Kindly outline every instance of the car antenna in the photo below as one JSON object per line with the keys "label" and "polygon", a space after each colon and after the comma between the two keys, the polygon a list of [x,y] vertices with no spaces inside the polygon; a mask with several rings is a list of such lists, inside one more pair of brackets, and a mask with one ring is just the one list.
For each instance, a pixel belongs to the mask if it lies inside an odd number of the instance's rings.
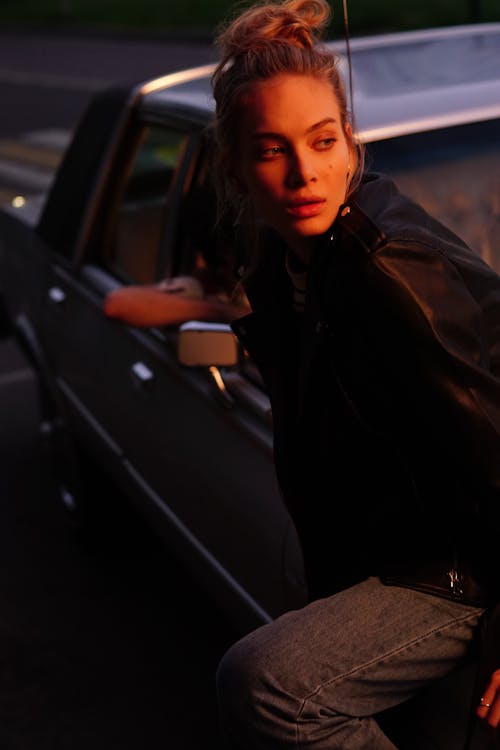
{"label": "car antenna", "polygon": [[349,28],[348,5],[347,0],[343,0],[343,10],[344,32],[346,47],[349,82],[349,92],[351,112],[351,117],[354,130],[355,130],[355,118],[354,111],[353,90],[352,65],[351,59],[350,38]]}

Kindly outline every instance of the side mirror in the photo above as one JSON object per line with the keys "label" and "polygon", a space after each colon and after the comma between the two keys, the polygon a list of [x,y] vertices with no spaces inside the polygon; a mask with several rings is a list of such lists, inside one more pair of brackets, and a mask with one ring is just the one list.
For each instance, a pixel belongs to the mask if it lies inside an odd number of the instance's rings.
{"label": "side mirror", "polygon": [[239,359],[238,354],[238,341],[228,324],[212,323],[197,321],[191,321],[181,325],[179,329],[178,344],[178,358],[180,363],[187,366],[215,367],[236,365]]}

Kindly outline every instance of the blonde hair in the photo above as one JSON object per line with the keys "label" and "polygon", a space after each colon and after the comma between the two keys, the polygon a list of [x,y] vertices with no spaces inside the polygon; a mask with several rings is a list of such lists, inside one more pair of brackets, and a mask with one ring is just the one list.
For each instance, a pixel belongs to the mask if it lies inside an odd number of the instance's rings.
{"label": "blonde hair", "polygon": [[355,140],[349,127],[353,123],[347,109],[346,93],[338,69],[338,58],[321,43],[331,15],[331,10],[327,0],[284,0],[284,2],[266,2],[252,6],[217,31],[215,41],[220,53],[220,60],[212,76],[212,85],[216,108],[213,126],[216,148],[216,167],[217,191],[222,205],[234,203],[236,192],[230,169],[236,162],[241,98],[249,87],[257,81],[270,78],[281,73],[287,73],[316,76],[330,84],[337,98],[343,128],[349,143],[358,150],[357,166],[350,180],[349,193],[359,184],[363,168],[363,149]]}

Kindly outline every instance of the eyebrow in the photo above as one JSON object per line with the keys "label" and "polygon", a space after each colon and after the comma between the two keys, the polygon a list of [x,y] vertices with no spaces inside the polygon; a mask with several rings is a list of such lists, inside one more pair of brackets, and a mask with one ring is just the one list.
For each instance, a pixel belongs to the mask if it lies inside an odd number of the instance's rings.
{"label": "eyebrow", "polygon": [[[328,125],[333,124],[337,124],[337,120],[334,118],[328,117],[310,126],[305,132],[306,135]],[[257,140],[265,138],[284,138],[283,134],[277,132],[267,131],[265,132],[258,132],[252,135],[253,139]]]}

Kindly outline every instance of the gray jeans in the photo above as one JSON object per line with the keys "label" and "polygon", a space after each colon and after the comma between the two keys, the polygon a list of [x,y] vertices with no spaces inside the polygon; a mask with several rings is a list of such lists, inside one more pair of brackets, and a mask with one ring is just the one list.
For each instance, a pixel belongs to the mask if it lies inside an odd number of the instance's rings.
{"label": "gray jeans", "polygon": [[383,585],[377,577],[370,579],[328,598],[315,601],[302,609],[287,613],[250,633],[230,648],[221,661],[217,675],[217,688],[222,728],[232,747],[247,750],[277,750],[281,748],[316,750],[395,750],[395,746],[381,729],[374,716],[409,699],[421,689],[451,672],[467,655],[475,628],[483,610],[404,588]]}

